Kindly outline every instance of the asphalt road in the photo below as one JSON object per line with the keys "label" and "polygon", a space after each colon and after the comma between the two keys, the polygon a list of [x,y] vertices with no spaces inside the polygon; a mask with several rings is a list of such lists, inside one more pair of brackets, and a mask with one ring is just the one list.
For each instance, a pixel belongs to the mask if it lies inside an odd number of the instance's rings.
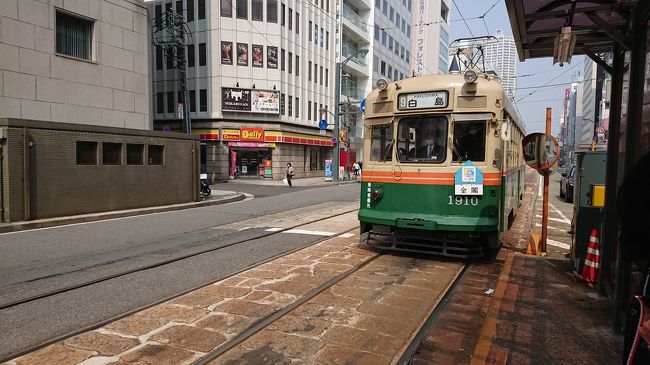
{"label": "asphalt road", "polygon": [[46,342],[108,320],[225,276],[271,257],[309,244],[323,237],[309,235],[276,235],[240,242],[267,234],[262,227],[242,230],[217,227],[232,223],[249,220],[263,224],[270,214],[291,216],[293,210],[308,211],[310,206],[356,202],[359,195],[359,184],[351,184],[340,186],[287,188],[282,186],[263,186],[243,184],[214,185],[217,189],[242,191],[256,195],[255,199],[235,203],[43,229],[4,234],[0,235],[0,305],[84,282],[204,250],[223,247],[217,250],[165,265],[0,310],[0,359],[5,359]]}

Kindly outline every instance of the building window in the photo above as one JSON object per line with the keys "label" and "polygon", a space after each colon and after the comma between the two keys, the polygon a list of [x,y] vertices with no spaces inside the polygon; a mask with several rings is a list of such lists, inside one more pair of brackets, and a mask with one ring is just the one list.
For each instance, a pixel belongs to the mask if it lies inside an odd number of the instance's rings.
{"label": "building window", "polygon": [[281,3],[280,13],[281,21],[281,26],[285,26],[286,19],[285,17],[285,13],[286,7],[284,3]]}
{"label": "building window", "polygon": [[288,29],[291,30],[292,30],[293,18],[293,11],[290,7],[288,10]]}
{"label": "building window", "polygon": [[292,68],[293,60],[293,54],[294,53],[290,52],[288,54],[288,73],[291,74],[292,74],[293,66]]}
{"label": "building window", "polygon": [[232,0],[221,0],[220,7],[220,12],[222,17],[228,17],[232,18]]}
{"label": "building window", "polygon": [[280,95],[280,113],[281,115],[285,115],[285,95],[286,94],[282,93]]}
{"label": "building window", "polygon": [[315,64],[314,62],[314,77],[313,79],[314,83],[318,83],[318,64]]}
{"label": "building window", "polygon": [[156,70],[162,70],[163,68],[163,53],[161,48],[160,47],[156,47],[155,49],[156,65]]}
{"label": "building window", "polygon": [[308,63],[308,81],[312,81],[312,75],[311,71],[312,63],[310,60]]}
{"label": "building window", "polygon": [[314,24],[314,42],[317,46],[318,44],[318,25],[316,24]]}
{"label": "building window", "polygon": [[62,54],[82,59],[91,60],[92,40],[92,34],[93,22],[88,20],[84,19],[62,12],[56,12],[56,52]]}
{"label": "building window", "polygon": [[148,145],[148,155],[149,165],[163,165],[164,159],[164,146],[162,145]]}
{"label": "building window", "polygon": [[382,28],[382,43],[385,47],[387,43],[387,33]]}
{"label": "building window", "polygon": [[312,41],[312,33],[311,35],[312,23],[313,25],[312,21],[309,21],[309,39],[307,40]]}
{"label": "building window", "polygon": [[83,141],[76,141],[76,161],[77,165],[97,165],[97,148],[98,144],[97,142]]}
{"label": "building window", "polygon": [[207,103],[207,90],[205,89],[200,89],[199,92],[200,92],[199,99],[199,111],[202,112],[207,112],[208,108]]}
{"label": "building window", "polygon": [[156,5],[155,8],[155,20],[160,20],[162,17],[162,5]]}
{"label": "building window", "polygon": [[[313,107],[313,119],[315,122],[318,118],[318,106],[316,102],[314,102]],[[322,108],[322,105],[321,106]]]}
{"label": "building window", "polygon": [[380,9],[381,7],[381,0],[375,0],[375,4],[376,8]]}
{"label": "building window", "polygon": [[198,19],[200,20],[205,19],[205,13],[206,15],[205,6],[205,0],[198,0]]}
{"label": "building window", "polygon": [[291,117],[293,113],[293,105],[292,100],[293,102],[293,98],[290,94],[288,97],[288,116]]}
{"label": "building window", "polygon": [[295,57],[295,74],[296,76],[300,76],[299,73],[300,75],[299,69],[300,71],[300,58],[297,54]]}
{"label": "building window", "polygon": [[195,46],[192,44],[187,46],[187,53],[188,51],[187,61],[188,67],[195,67]]}
{"label": "building window", "polygon": [[385,61],[382,60],[381,62],[380,73],[383,75],[385,75],[386,69],[386,65]]}
{"label": "building window", "polygon": [[252,0],[252,10],[251,14],[253,22],[254,21],[263,21],[263,0]]}
{"label": "building window", "polygon": [[159,113],[164,113],[164,96],[163,92],[158,92],[156,95],[156,112]]}
{"label": "building window", "polygon": [[194,0],[186,0],[186,5],[187,11],[186,18],[187,22],[192,22],[194,19]]}
{"label": "building window", "polygon": [[326,67],[325,72],[325,87],[328,87],[329,71]]}
{"label": "building window", "polygon": [[319,80],[320,85],[323,85],[323,66],[320,66],[320,71],[319,76],[320,82]]}
{"label": "building window", "polygon": [[166,61],[166,67],[169,71],[170,70],[174,68],[173,61],[173,57],[167,52],[165,52],[163,53]]}
{"label": "building window", "polygon": [[448,21],[449,8],[443,3],[445,2],[441,2],[441,19],[445,21],[445,22],[449,22]]}
{"label": "building window", "polygon": [[329,31],[326,31],[325,41],[326,43],[326,50],[329,50]]}
{"label": "building window", "polygon": [[127,165],[143,165],[143,159],[144,145],[140,144],[127,144]]}
{"label": "building window", "polygon": [[281,57],[280,61],[281,67],[281,71],[285,71],[285,49],[281,49]]}
{"label": "building window", "polygon": [[237,4],[236,9],[236,17],[240,19],[248,19],[248,0],[237,0],[236,3]]}
{"label": "building window", "polygon": [[330,10],[330,0],[325,0],[326,2],[326,12],[329,12]]}
{"label": "building window", "polygon": [[300,15],[297,11],[296,13],[296,34],[299,34],[300,32]]}
{"label": "building window", "polygon": [[196,112],[196,94],[195,90],[190,90],[189,93],[190,98],[189,102],[190,106],[190,112]]}
{"label": "building window", "polygon": [[118,143],[114,143],[104,142],[102,145],[102,163],[105,165],[121,165],[121,160],[122,144]]}
{"label": "building window", "polygon": [[374,29],[374,36],[375,40],[379,41],[380,39],[380,31],[379,27],[375,26]]}
{"label": "building window", "polygon": [[311,106],[312,102],[310,101],[308,101],[308,105],[307,110],[308,113],[307,120],[311,120]]}
{"label": "building window", "polygon": [[295,117],[298,118],[300,117],[299,113],[300,107],[300,99],[301,98],[297,97],[295,99]]}
{"label": "building window", "polygon": [[167,97],[167,113],[174,113],[174,106],[175,104],[174,95],[173,91],[169,91],[166,93]]}
{"label": "building window", "polygon": [[323,41],[324,35],[324,31],[322,27],[320,27],[320,47],[323,47],[324,43]]}
{"label": "building window", "polygon": [[267,0],[267,22],[272,23],[277,23],[278,21],[278,16],[277,12],[278,12],[277,0]]}
{"label": "building window", "polygon": [[206,66],[207,59],[206,52],[206,43],[200,43],[199,46],[199,66]]}
{"label": "building window", "polygon": [[393,70],[391,65],[388,65],[388,70],[386,75],[388,78],[392,78],[392,72]]}

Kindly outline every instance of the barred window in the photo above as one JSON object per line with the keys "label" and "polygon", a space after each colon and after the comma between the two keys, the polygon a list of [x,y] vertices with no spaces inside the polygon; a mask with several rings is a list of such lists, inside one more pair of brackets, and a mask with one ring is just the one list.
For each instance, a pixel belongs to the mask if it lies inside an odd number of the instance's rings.
{"label": "barred window", "polygon": [[62,54],[82,59],[91,60],[92,46],[92,36],[93,22],[88,20],[71,15],[67,13],[56,12],[56,52]]}

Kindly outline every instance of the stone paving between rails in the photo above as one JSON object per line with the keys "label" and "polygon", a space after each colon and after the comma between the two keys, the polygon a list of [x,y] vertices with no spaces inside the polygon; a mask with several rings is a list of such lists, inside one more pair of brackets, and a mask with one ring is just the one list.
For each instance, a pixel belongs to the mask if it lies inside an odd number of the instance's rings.
{"label": "stone paving between rails", "polygon": [[[53,364],[113,365],[132,364],[191,364],[238,335],[261,319],[298,300],[308,292],[340,274],[377,256],[377,252],[358,245],[358,234],[351,237],[334,237],[315,245],[290,254],[88,332],[69,338],[7,362],[12,365]],[[333,364],[349,361],[359,364],[389,364],[428,315],[431,308],[460,270],[461,264],[387,255],[379,258],[347,278],[290,312],[212,362],[228,364],[295,363]],[[357,224],[354,212],[327,220],[329,230],[352,229]],[[312,227],[323,227],[322,221]]]}

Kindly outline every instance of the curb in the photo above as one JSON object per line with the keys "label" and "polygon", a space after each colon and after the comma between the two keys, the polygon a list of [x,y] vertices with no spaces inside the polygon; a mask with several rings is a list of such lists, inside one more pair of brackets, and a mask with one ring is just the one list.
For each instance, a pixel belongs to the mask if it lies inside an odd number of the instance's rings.
{"label": "curb", "polygon": [[148,214],[165,212],[216,205],[240,201],[244,200],[247,196],[243,193],[237,192],[236,195],[222,199],[160,206],[133,209],[109,212],[95,213],[73,216],[69,216],[57,218],[51,218],[29,221],[22,221],[4,224],[0,225],[0,233],[16,232],[26,230],[59,226],[78,223],[82,223],[134,216]]}

